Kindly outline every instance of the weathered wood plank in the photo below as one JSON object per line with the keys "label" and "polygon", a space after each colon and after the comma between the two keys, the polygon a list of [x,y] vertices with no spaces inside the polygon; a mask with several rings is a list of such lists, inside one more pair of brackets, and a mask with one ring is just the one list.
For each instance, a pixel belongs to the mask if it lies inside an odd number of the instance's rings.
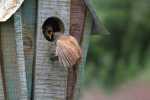
{"label": "weathered wood plank", "polygon": [[70,34],[75,37],[78,41],[79,42],[81,42],[84,29],[84,25],[85,21],[86,10],[87,10],[85,5],[83,1],[84,0],[71,0],[71,4],[70,19]]}
{"label": "weathered wood plank", "polygon": [[66,72],[64,67],[59,65],[58,61],[55,62],[50,60],[50,57],[52,53],[54,53],[55,44],[51,43],[45,39],[42,33],[41,27],[45,20],[50,17],[56,17],[61,19],[64,24],[65,28],[65,34],[67,34],[69,33],[70,13],[70,0],[38,0],[38,19],[36,44],[36,51],[35,68],[35,72],[34,91],[34,100],[65,100],[66,96],[66,92],[67,76],[67,72]]}
{"label": "weathered wood plank", "polygon": [[16,69],[16,57],[15,42],[14,29],[13,25],[14,26],[13,20],[12,18],[6,22],[1,24],[1,36],[2,46],[3,62],[5,76],[6,82],[5,81],[6,85],[7,99],[8,100],[12,99],[13,100],[17,100],[17,97],[19,97],[16,90],[15,91],[14,87],[18,87],[19,89],[17,82],[18,81],[17,72],[15,69]]}
{"label": "weathered wood plank", "polygon": [[[23,44],[22,37],[21,27],[20,23],[22,23],[19,21],[20,19],[19,15],[17,18],[17,15],[13,22],[13,18],[10,19],[6,22],[1,24],[1,38],[3,61],[4,72],[6,87],[6,100],[27,100],[27,93],[26,82],[26,78],[24,62]],[[16,30],[15,29],[14,25],[15,27],[16,25]],[[18,26],[19,24],[19,27],[17,27]],[[14,24],[15,21],[15,25]]]}
{"label": "weathered wood plank", "polygon": [[[83,39],[84,27],[86,15],[86,10],[87,10],[85,5],[83,1],[84,0],[71,0],[71,4],[70,19],[70,34],[76,38],[80,44],[84,41],[81,40]],[[68,76],[67,96],[67,100],[77,100],[79,98],[80,84],[80,72],[78,71],[81,71],[80,65],[76,65],[72,70],[71,68]]]}
{"label": "weathered wood plank", "polygon": [[36,31],[35,33],[36,29],[35,31],[36,23],[36,10],[37,12],[36,5],[36,0],[25,0],[21,8],[22,10],[22,20],[23,26],[21,27],[23,27],[22,31],[23,35],[23,40],[24,52],[25,60],[25,64],[27,79],[28,94],[29,98],[31,98],[32,84],[32,79],[33,59],[34,49],[35,43],[36,33],[35,35]]}
{"label": "weathered wood plank", "polygon": [[19,100],[28,100],[28,96],[27,85],[26,75],[25,66],[25,59],[24,54],[23,41],[22,26],[22,16],[21,9],[17,11],[14,15],[14,20],[15,32],[16,52],[16,63],[18,67],[17,71],[18,69],[19,81],[18,81],[20,84],[20,89],[19,94],[20,92],[20,96]]}

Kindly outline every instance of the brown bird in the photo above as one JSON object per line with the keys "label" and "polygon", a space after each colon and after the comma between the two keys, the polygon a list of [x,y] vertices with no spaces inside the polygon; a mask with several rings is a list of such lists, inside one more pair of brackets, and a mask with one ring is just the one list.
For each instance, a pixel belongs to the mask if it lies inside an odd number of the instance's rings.
{"label": "brown bird", "polygon": [[78,43],[78,42],[73,36],[69,35],[65,35],[62,33],[58,32],[54,32],[52,27],[51,26],[47,26],[45,31],[45,35],[50,39],[47,39],[51,42],[53,42],[53,40],[56,44],[56,49],[55,53],[59,60],[60,64],[61,64],[65,67],[67,68],[75,65],[79,63],[81,58],[81,49],[79,44]]}
{"label": "brown bird", "polygon": [[75,86],[77,78],[77,67],[79,64],[81,59],[81,55],[82,55],[80,46],[77,40],[73,36],[69,35],[64,35],[63,33],[57,32],[54,31],[52,26],[51,25],[47,25],[49,26],[46,26],[44,32],[43,30],[44,35],[48,41],[52,42],[54,41],[56,45],[55,54],[57,56],[60,63],[61,64],[64,66],[68,73],[67,84],[67,93],[66,100],[73,100],[74,93],[75,89]]}

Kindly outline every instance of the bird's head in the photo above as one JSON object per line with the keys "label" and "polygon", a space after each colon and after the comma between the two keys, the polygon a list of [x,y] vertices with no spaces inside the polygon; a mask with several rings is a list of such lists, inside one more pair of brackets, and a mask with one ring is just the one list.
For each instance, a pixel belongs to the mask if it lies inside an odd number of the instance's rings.
{"label": "bird's head", "polygon": [[52,42],[53,40],[54,42],[54,33],[56,32],[54,32],[52,27],[51,26],[47,26],[45,32],[46,36],[50,39],[48,40]]}

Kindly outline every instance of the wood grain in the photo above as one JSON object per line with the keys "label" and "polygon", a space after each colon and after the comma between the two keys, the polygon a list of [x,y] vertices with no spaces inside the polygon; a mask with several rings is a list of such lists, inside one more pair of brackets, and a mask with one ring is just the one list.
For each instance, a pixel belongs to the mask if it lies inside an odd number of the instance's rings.
{"label": "wood grain", "polygon": [[36,0],[25,0],[21,8],[22,10],[22,20],[23,26],[22,24],[23,29],[22,27],[23,41],[24,52],[25,62],[25,67],[27,78],[28,95],[30,100],[32,97],[32,90],[33,88],[32,83],[33,79],[32,74],[33,76],[33,72],[32,68],[33,69],[34,53],[35,44],[36,34],[36,19],[37,21],[36,12],[37,12],[36,5]]}
{"label": "wood grain", "polygon": [[[86,13],[86,7],[83,1],[84,0],[71,0],[70,21],[70,34],[75,37],[78,41],[80,43],[82,43],[83,34],[85,21]],[[77,82],[79,79],[80,75],[78,71],[80,71],[80,69],[79,65],[76,65],[74,66],[68,70],[68,74],[67,89],[67,98],[65,99],[70,100],[76,100],[77,97],[76,97],[79,91],[79,84],[77,84],[81,82]]]}
{"label": "wood grain", "polygon": [[19,95],[20,93],[19,99],[22,100],[27,100],[28,98],[27,82],[26,76],[25,65],[24,49],[23,45],[23,41],[22,26],[23,28],[22,23],[22,13],[20,8],[14,15],[14,20],[15,32],[16,52],[16,62],[18,69],[16,69],[18,72],[19,79],[18,84],[20,84],[20,88]]}
{"label": "wood grain", "polygon": [[59,64],[58,60],[54,61],[53,61],[49,58],[54,54],[55,50],[55,44],[51,43],[44,38],[41,28],[42,28],[42,25],[47,18],[52,17],[56,17],[60,19],[64,23],[65,29],[65,33],[63,34],[67,34],[69,33],[70,13],[70,0],[38,0],[38,12],[37,31],[36,44],[35,65],[34,91],[34,100],[65,100],[66,96],[66,92],[67,76],[67,72],[66,72],[64,67]]}
{"label": "wood grain", "polygon": [[[3,64],[5,77],[6,83],[5,81],[6,85],[7,100],[27,100],[27,93],[25,92],[26,90],[26,84],[24,71],[24,67],[21,65],[24,65],[23,60],[24,60],[22,56],[23,56],[23,52],[22,51],[18,51],[20,47],[21,48],[23,49],[22,45],[16,43],[18,40],[20,43],[20,35],[15,35],[14,22],[12,17],[11,19],[6,22],[1,24],[1,38],[2,46]],[[19,39],[17,40],[16,41],[16,36]],[[17,47],[16,45],[21,45]]]}
{"label": "wood grain", "polygon": [[84,0],[71,0],[71,4],[70,17],[70,34],[75,37],[78,41],[79,42],[81,42],[84,29],[85,18],[86,14],[86,10],[87,10],[85,5],[83,1]]}

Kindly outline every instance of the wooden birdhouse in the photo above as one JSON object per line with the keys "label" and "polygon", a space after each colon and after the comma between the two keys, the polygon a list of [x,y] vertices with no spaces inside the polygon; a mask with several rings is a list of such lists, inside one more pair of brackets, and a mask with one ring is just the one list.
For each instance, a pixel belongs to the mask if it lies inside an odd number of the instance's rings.
{"label": "wooden birdhouse", "polygon": [[[0,21],[4,21],[0,23],[0,65],[1,69],[0,82],[0,100],[73,100],[77,100],[79,96],[79,90],[80,86],[83,76],[84,68],[89,42],[90,37],[90,33],[94,30],[95,31],[100,32],[104,30],[104,28],[101,24],[89,0],[23,0],[9,0],[5,0],[9,2],[5,5],[9,5],[10,8],[3,7],[3,12],[4,12],[3,16],[0,16]],[[74,87],[73,93],[71,98],[67,99],[67,93],[68,84],[67,80],[68,78],[68,74],[64,67],[60,65],[58,61],[53,61],[50,59],[51,55],[54,51],[52,47],[53,46],[44,35],[43,32],[44,27],[49,24],[49,25],[53,26],[55,32],[60,32],[64,34],[69,34],[75,37],[78,41],[82,49],[82,54],[83,52],[81,64],[77,66],[78,70],[77,81],[75,81],[74,85],[69,84]],[[73,76],[69,76],[71,80]],[[1,2],[5,4],[6,2]],[[14,7],[13,10],[11,7]]]}

